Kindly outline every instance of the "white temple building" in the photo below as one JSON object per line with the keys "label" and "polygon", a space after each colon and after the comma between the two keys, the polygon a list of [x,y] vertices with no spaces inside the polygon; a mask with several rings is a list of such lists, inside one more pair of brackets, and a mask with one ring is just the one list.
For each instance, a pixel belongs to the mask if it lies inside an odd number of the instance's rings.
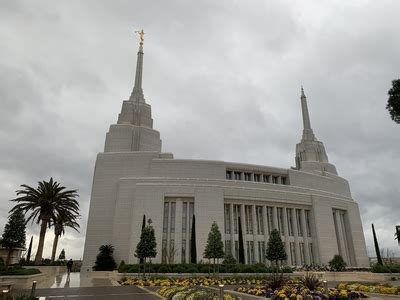
{"label": "white temple building", "polygon": [[211,224],[216,221],[222,233],[226,252],[238,258],[238,225],[239,215],[242,225],[246,263],[265,262],[265,251],[270,231],[276,227],[281,234],[288,256],[287,264],[295,266],[307,264],[328,264],[335,254],[340,254],[350,267],[367,267],[369,263],[358,205],[352,198],[348,181],[338,175],[335,166],[329,162],[323,143],[316,138],[311,126],[306,97],[302,88],[300,97],[303,119],[303,134],[301,140],[296,146],[296,167],[286,169],[267,166],[219,161],[184,159],[175,159],[172,153],[163,153],[159,130],[154,130],[150,104],[146,103],[142,88],[143,56],[143,43],[141,42],[138,53],[134,87],[129,99],[124,101],[116,124],[111,125],[106,137],[104,151],[98,154],[95,167],[87,228],[82,271],[92,270],[100,245],[111,244],[116,248],[114,253],[116,262],[137,263],[134,252],[140,236],[143,215],[152,220],[157,242],[157,256],[152,262],[188,263],[190,259],[190,244],[192,217],[196,216],[196,227],[197,261],[201,261]]}

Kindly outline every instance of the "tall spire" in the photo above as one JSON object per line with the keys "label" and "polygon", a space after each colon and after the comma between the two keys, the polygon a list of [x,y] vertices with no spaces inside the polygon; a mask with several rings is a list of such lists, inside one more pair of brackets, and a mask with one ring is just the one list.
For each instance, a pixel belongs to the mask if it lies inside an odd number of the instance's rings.
{"label": "tall spire", "polygon": [[137,31],[134,33],[138,33],[140,38],[140,43],[138,52],[137,57],[137,61],[135,77],[135,81],[133,90],[129,99],[131,101],[141,102],[145,102],[142,86],[143,63],[143,51],[144,33],[143,28],[141,31]]}
{"label": "tall spire", "polygon": [[303,140],[316,140],[315,136],[311,127],[310,119],[308,109],[306,95],[305,97],[303,86],[301,86],[301,104],[302,108],[303,124]]}

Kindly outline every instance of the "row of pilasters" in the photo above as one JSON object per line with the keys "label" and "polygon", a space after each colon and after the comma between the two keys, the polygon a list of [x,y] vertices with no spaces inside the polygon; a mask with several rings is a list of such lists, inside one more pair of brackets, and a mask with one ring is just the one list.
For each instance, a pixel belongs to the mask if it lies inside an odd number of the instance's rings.
{"label": "row of pilasters", "polygon": [[[253,241],[254,249],[254,257],[256,261],[258,261],[259,255],[258,241],[263,241],[266,249],[269,238],[269,232],[273,229],[278,229],[278,207],[276,206],[268,206],[262,205],[262,209],[263,220],[262,227],[264,234],[257,234],[257,221],[256,206],[261,206],[261,205],[250,205],[251,207],[253,232],[252,234],[246,234],[246,227],[245,204],[238,204],[240,207],[240,214],[242,226],[244,248],[246,252],[245,258],[246,263],[250,263],[247,258],[252,256],[247,254],[247,241]],[[304,263],[309,264],[313,263],[311,256],[309,243],[312,241],[307,232],[305,209],[300,209],[300,223],[302,236],[299,236],[298,231],[298,224],[296,214],[296,208],[289,207],[292,211],[292,219],[293,235],[289,235],[287,207],[279,207],[282,208],[282,227],[283,231],[281,234],[285,243],[285,249],[288,256],[288,261],[290,261],[290,243],[294,243],[296,264],[301,265],[300,243],[304,243]],[[225,239],[231,241],[232,254],[234,250],[235,241],[238,241],[238,234],[234,232],[234,215],[233,213],[234,203],[229,203],[230,233],[225,235]],[[268,232],[268,228],[267,207],[272,207],[272,227]],[[316,263],[316,257],[314,257],[314,263]]]}

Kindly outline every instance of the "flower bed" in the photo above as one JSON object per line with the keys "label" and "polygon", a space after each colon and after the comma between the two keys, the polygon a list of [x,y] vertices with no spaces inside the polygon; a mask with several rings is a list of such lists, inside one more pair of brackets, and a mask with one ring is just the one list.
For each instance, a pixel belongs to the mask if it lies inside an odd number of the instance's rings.
{"label": "flower bed", "polygon": [[262,285],[266,283],[266,281],[260,277],[239,277],[225,278],[221,279],[208,277],[194,277],[190,278],[150,278],[146,279],[134,278],[126,278],[119,282],[123,285],[155,286],[197,286],[201,285],[206,286],[213,286],[221,284],[228,285]]}
{"label": "flower bed", "polygon": [[[219,292],[210,290],[202,287],[185,287],[163,287],[156,292],[160,295],[164,297],[168,300],[181,300],[185,299],[189,300],[204,299],[219,299]],[[234,300],[239,298],[234,297],[230,294],[224,293],[224,300]]]}
{"label": "flower bed", "polygon": [[350,291],[343,289],[342,290],[333,288],[328,289],[328,296],[323,288],[319,288],[315,291],[311,291],[303,286],[301,285],[287,285],[279,290],[274,291],[271,289],[258,286],[248,287],[239,287],[235,289],[235,291],[252,295],[264,297],[268,298],[297,300],[306,299],[309,297],[323,299],[338,300],[366,298],[366,297],[362,292],[354,291]]}
{"label": "flower bed", "polygon": [[344,283],[340,283],[338,286],[339,289],[345,289],[355,291],[374,293],[384,294],[395,295],[399,295],[400,293],[400,287],[393,287],[389,285],[370,284],[350,283],[352,284]]}

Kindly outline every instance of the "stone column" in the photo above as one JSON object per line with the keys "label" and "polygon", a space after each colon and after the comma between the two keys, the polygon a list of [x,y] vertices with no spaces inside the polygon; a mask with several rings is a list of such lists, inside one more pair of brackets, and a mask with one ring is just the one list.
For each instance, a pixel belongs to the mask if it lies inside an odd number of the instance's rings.
{"label": "stone column", "polygon": [[273,182],[272,179],[272,175],[268,175],[268,183],[272,183]]}
{"label": "stone column", "polygon": [[308,265],[310,265],[310,259],[309,246],[307,230],[306,224],[305,211],[304,209],[301,209],[301,224],[302,228],[304,245],[304,249],[305,263]]}
{"label": "stone column", "polygon": [[296,209],[293,209],[292,212],[292,220],[294,235],[295,253],[296,260],[296,264],[299,265],[300,265],[301,261],[300,257],[299,242],[298,228],[297,217]]}
{"label": "stone column", "polygon": [[278,176],[277,179],[277,184],[281,184],[282,183],[281,176]]}

